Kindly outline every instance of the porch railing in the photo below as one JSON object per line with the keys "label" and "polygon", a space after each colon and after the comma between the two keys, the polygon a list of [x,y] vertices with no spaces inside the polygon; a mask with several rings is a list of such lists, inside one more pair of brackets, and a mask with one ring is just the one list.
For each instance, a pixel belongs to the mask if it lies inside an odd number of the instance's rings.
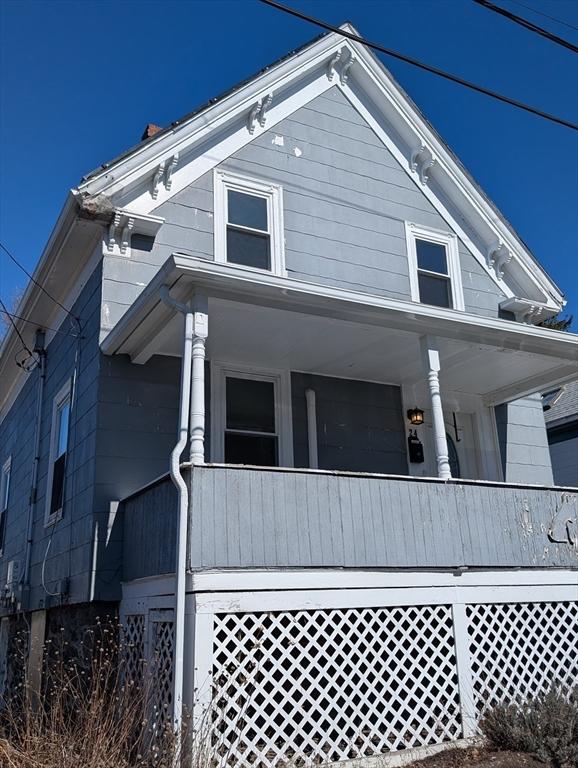
{"label": "porch railing", "polygon": [[[431,479],[321,471],[207,465],[196,466],[188,473],[190,488],[190,529],[188,562],[191,569],[228,568],[377,568],[396,569],[551,568],[578,567],[578,490],[469,481],[442,481]],[[174,571],[176,493],[168,476],[124,501],[124,580]]]}

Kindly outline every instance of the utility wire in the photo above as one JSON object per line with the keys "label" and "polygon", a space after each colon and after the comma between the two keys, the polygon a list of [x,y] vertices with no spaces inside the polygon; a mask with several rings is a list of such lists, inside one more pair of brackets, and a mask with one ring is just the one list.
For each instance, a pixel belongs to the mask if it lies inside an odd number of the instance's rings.
{"label": "utility wire", "polygon": [[494,4],[488,0],[473,0],[473,2],[512,21],[529,30],[549,40],[570,50],[575,53],[578,53],[578,46],[562,38],[518,15],[511,12]]}
{"label": "utility wire", "polygon": [[538,109],[483,87],[413,58],[405,55],[376,43],[371,42],[359,36],[344,30],[282,4],[274,0],[258,0],[260,2],[347,38],[429,72],[495,99],[573,130],[578,131],[578,124],[569,121]]}
{"label": "utility wire", "polygon": [[12,316],[8,311],[4,303],[0,297],[0,305],[4,314],[6,314],[8,318],[24,349],[32,356],[32,351],[28,347],[17,327]]}
{"label": "utility wire", "polygon": [[47,327],[41,322],[8,312],[6,309],[0,309],[0,312],[10,318],[20,320],[23,322],[35,325],[43,330],[73,336],[75,339],[77,335],[64,330]]}
{"label": "utility wire", "polygon": [[15,362],[17,366],[27,371],[32,369],[27,367],[26,363],[31,359],[36,363],[37,359],[24,340],[11,315],[7,310],[6,306],[0,297],[0,309],[7,315],[10,322],[22,345],[22,349],[27,353],[27,357],[21,361],[17,360],[19,352],[16,353],[15,358]]}
{"label": "utility wire", "polygon": [[509,0],[513,3],[530,11],[534,13],[542,16],[550,20],[565,26],[571,29],[578,31],[578,27],[560,19],[544,13],[517,0]]}
{"label": "utility wire", "polygon": [[75,316],[72,312],[50,294],[43,285],[36,280],[32,275],[18,260],[2,242],[0,242],[0,247],[8,256],[29,278],[34,284],[38,287],[57,305],[65,311],[68,315],[74,319],[78,326],[79,333],[81,329],[81,324],[79,318]]}

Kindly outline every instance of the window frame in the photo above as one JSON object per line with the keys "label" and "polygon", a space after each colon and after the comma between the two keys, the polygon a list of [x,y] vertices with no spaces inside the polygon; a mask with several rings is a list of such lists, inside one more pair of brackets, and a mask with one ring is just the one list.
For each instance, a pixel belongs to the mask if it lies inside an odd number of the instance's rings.
{"label": "window frame", "polygon": [[[214,170],[214,256],[216,262],[226,263],[229,267],[257,272],[286,276],[284,248],[283,200],[282,187],[277,184],[219,170]],[[228,262],[227,257],[228,196],[229,190],[264,198],[267,202],[267,214],[270,251],[270,270]],[[248,232],[264,234],[264,230],[254,230],[246,228]],[[242,225],[232,225],[241,229]]]}
{"label": "window frame", "polygon": [[272,382],[274,386],[275,418],[275,433],[261,433],[277,437],[278,455],[278,467],[293,467],[293,449],[290,376],[288,371],[255,368],[216,361],[211,363],[211,398],[210,402],[211,412],[211,439],[210,443],[211,461],[218,463],[225,463],[224,449],[226,425],[226,377]]}
{"label": "window frame", "polygon": [[72,401],[71,397],[72,389],[72,379],[68,379],[54,397],[52,405],[52,414],[50,438],[50,445],[48,469],[46,493],[45,510],[45,526],[49,526],[62,519],[64,504],[64,496],[66,481],[66,472],[68,461],[65,460],[63,483],[63,498],[62,505],[58,510],[51,511],[51,504],[54,476],[54,465],[60,454],[57,455],[59,436],[57,432],[59,412],[63,404],[68,400],[69,406],[69,419],[66,450],[67,460],[70,449],[69,443],[70,431],[70,422],[72,406]]}
{"label": "window frame", "polygon": [[[438,230],[409,222],[405,222],[405,228],[409,269],[410,288],[412,301],[446,310],[465,311],[457,234]],[[450,284],[450,292],[452,303],[452,307],[443,307],[439,305],[430,305],[420,300],[419,277],[420,272],[434,276],[443,274],[420,269],[418,265],[416,240],[422,240],[444,246],[446,250],[447,274]]]}
{"label": "window frame", "polygon": [[12,461],[12,457],[10,454],[2,466],[0,478],[0,558],[4,552],[7,525],[6,521],[10,500],[11,481]]}

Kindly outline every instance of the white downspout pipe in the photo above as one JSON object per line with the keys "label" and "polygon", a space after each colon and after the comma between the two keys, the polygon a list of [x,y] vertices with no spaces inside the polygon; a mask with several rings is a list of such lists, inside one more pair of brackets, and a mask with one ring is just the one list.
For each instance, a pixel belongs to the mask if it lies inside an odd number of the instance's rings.
{"label": "white downspout pipe", "polygon": [[192,308],[176,301],[171,297],[167,286],[162,286],[160,290],[161,299],[169,306],[184,314],[184,335],[181,374],[181,384],[178,431],[178,440],[171,454],[170,463],[170,476],[177,489],[179,501],[178,508],[176,547],[174,637],[173,674],[173,724],[177,741],[177,755],[181,739],[183,702],[183,679],[185,624],[186,568],[187,529],[188,523],[188,489],[187,484],[181,473],[180,466],[181,456],[188,442],[191,389],[192,354],[194,334],[194,318]]}

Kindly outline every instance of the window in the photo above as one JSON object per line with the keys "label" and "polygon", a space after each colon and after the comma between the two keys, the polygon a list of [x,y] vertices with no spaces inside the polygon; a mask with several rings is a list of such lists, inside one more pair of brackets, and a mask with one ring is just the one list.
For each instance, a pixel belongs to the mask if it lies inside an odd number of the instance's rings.
{"label": "window", "polygon": [[71,386],[69,381],[58,393],[53,402],[53,410],[51,436],[51,445],[47,494],[47,506],[46,513],[47,523],[53,522],[61,516],[64,501],[65,474],[67,461],[71,396]]}
{"label": "window", "polygon": [[283,234],[281,189],[277,186],[216,171],[215,176],[215,260],[248,268],[268,271],[278,274],[284,274],[283,255]]}
{"label": "window", "polygon": [[225,402],[226,414],[224,456],[226,463],[239,464],[252,464],[262,466],[278,466],[278,442],[275,401],[275,386],[273,381],[225,376]]}
{"label": "window", "polygon": [[6,520],[9,501],[11,472],[11,457],[6,460],[3,466],[0,481],[0,555],[3,552],[4,546],[6,527]]}
{"label": "window", "polygon": [[422,303],[445,308],[463,310],[464,306],[459,260],[457,238],[452,234],[426,229],[406,222],[406,235],[410,273],[410,281],[412,300]]}
{"label": "window", "polygon": [[290,379],[288,371],[263,371],[241,366],[230,367],[223,363],[213,362],[211,369],[211,457],[213,461],[220,462],[261,466],[293,466],[293,448],[290,395]]}

